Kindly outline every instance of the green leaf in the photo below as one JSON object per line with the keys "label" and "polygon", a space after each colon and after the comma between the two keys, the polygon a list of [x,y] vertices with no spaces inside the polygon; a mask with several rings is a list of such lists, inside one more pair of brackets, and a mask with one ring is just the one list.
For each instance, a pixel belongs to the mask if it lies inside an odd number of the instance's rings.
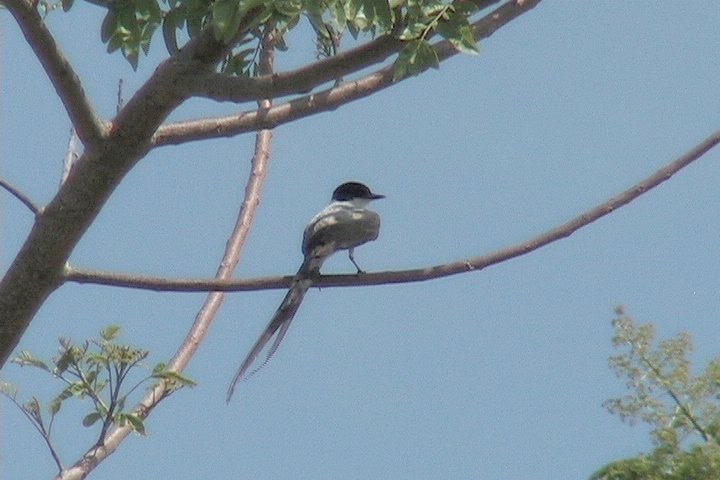
{"label": "green leaf", "polygon": [[77,381],[67,387],[72,396],[78,396],[82,398],[89,392],[85,384],[81,381]]}
{"label": "green leaf", "polygon": [[105,43],[109,42],[116,28],[116,12],[111,9],[105,16],[102,22],[101,27],[101,42]]}
{"label": "green leaf", "polygon": [[393,81],[397,81],[407,76],[416,75],[431,67],[436,69],[439,68],[439,59],[435,50],[429,43],[423,40],[415,40],[410,42],[400,51],[397,59],[394,65]]}
{"label": "green leaf", "polygon": [[479,51],[470,26],[467,20],[464,16],[456,14],[450,14],[447,20],[438,23],[436,30],[439,34],[450,42],[458,51],[469,54],[477,54]]}
{"label": "green leaf", "polygon": [[56,367],[54,373],[59,376],[63,374],[69,367],[74,361],[75,357],[74,353],[72,348],[68,348],[62,352],[59,358],[56,359],[55,362]]}
{"label": "green leaf", "polygon": [[118,336],[120,331],[120,327],[116,325],[110,325],[104,329],[100,332],[100,336],[103,340],[108,341],[112,341]]}
{"label": "green leaf", "polygon": [[273,2],[265,2],[262,0],[216,0],[212,7],[212,16],[216,38],[228,43],[234,39],[238,31],[240,25],[246,15],[250,12],[259,7],[264,8],[259,12],[255,12],[252,25],[256,25],[266,21],[272,16],[273,10]]}
{"label": "green leaf", "polygon": [[421,71],[423,71],[428,68],[439,69],[439,59],[435,50],[428,42],[424,41],[423,42],[419,42],[419,44],[416,55],[416,64],[420,67]]}
{"label": "green leaf", "polygon": [[427,28],[426,24],[419,22],[412,22],[407,25],[403,30],[399,37],[401,40],[405,40],[407,41],[419,39],[424,33]]}
{"label": "green leaf", "polygon": [[[387,32],[392,28],[393,20],[393,15],[387,0],[350,0],[345,3],[344,13],[351,33],[359,31],[373,31],[377,28],[383,32]],[[339,17],[338,13],[334,14]]]}
{"label": "green leaf", "polygon": [[225,42],[230,42],[237,32],[242,19],[240,12],[239,0],[218,0],[213,4],[212,15],[215,28],[216,38]]}
{"label": "green leaf", "polygon": [[162,379],[179,384],[182,386],[187,386],[192,387],[196,386],[196,382],[179,372],[172,371],[168,370],[161,370],[156,367],[153,372],[152,377],[155,378]]}
{"label": "green leaf", "polygon": [[282,1],[276,1],[271,4],[277,12],[281,14],[289,17],[293,17],[297,16],[301,14],[304,8],[304,2],[300,0],[286,0]]}
{"label": "green leaf", "polygon": [[127,426],[138,433],[142,435],[146,435],[144,424],[143,420],[135,414],[131,413],[121,413],[115,416],[115,423],[120,426]]}
{"label": "green leaf", "polygon": [[50,370],[46,363],[38,359],[34,358],[32,354],[28,351],[21,351],[19,355],[12,359],[12,363],[15,363],[21,366],[32,366],[49,372]]}
{"label": "green leaf", "polygon": [[[128,0],[110,4],[109,10],[103,21],[101,28],[101,39],[108,44],[107,51],[111,53],[119,49],[134,69],[137,69],[140,50],[148,54],[152,37],[163,19],[161,9],[156,0]],[[104,340],[114,339],[119,329],[115,326],[110,326],[106,332],[102,332],[101,337],[107,333],[108,337]]]}
{"label": "green leaf", "polygon": [[89,427],[95,424],[97,421],[102,419],[102,416],[97,412],[92,412],[84,417],[82,421],[82,425],[86,427]]}
{"label": "green leaf", "polygon": [[249,75],[249,68],[253,63],[251,54],[252,54],[257,50],[254,48],[249,48],[247,49],[243,49],[228,57],[222,69],[223,73],[228,73],[236,75]]}
{"label": "green leaf", "polygon": [[423,15],[429,18],[433,17],[439,14],[449,6],[441,0],[425,0],[418,3],[421,8]]}

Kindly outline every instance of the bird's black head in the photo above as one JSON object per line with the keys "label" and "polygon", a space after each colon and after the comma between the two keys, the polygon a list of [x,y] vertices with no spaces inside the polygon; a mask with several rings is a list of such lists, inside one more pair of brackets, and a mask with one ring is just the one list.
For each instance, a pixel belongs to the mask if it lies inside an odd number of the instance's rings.
{"label": "bird's black head", "polygon": [[384,198],[386,197],[383,195],[375,194],[364,184],[357,182],[346,182],[337,187],[334,191],[332,196],[332,200],[337,201],[349,201],[355,199],[363,199],[372,200]]}

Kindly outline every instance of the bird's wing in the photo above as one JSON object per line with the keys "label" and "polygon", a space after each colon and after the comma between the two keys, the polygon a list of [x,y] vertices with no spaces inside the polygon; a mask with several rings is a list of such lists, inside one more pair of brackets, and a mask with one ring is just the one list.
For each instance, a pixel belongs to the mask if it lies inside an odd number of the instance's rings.
{"label": "bird's wing", "polygon": [[311,251],[316,255],[328,255],[325,249],[332,253],[336,250],[352,248],[377,239],[380,226],[380,218],[378,214],[366,209],[355,209],[351,207],[340,205],[332,205],[316,215],[305,230],[303,240],[303,254],[308,255]]}

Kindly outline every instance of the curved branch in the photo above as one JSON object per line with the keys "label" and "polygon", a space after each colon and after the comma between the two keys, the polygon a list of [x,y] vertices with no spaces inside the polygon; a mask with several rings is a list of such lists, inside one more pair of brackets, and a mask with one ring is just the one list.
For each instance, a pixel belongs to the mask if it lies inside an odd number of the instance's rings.
{"label": "curved branch", "polygon": [[392,82],[392,68],[388,67],[359,80],[345,83],[327,90],[274,106],[262,114],[257,111],[251,111],[224,117],[172,123],[160,127],[152,140],[153,146],[178,145],[193,141],[234,136],[264,128],[272,128],[311,115],[336,109],[342,105],[370,95],[390,86]]}
{"label": "curved branch", "polygon": [[[216,273],[216,278],[226,280],[231,277],[238,263],[259,203],[262,189],[267,173],[272,135],[271,130],[262,130],[256,134],[255,151],[251,161],[251,170],[245,189],[245,193],[234,228],[226,244],[226,249]],[[197,314],[193,324],[168,366],[169,371],[181,372],[191,360],[208,331],[211,324],[224,299],[223,292],[211,292]],[[91,449],[69,469],[63,471],[59,477],[64,480],[85,478],[89,472],[115,451],[131,432],[129,427],[117,427],[102,439],[102,444]],[[160,381],[149,391],[133,411],[145,419],[159,403],[171,393],[165,381]],[[260,69],[271,70],[274,58],[272,40],[266,36],[263,42]],[[258,101],[260,109],[270,108],[270,100]]]}
{"label": "curved branch", "polygon": [[[260,98],[270,99],[293,94],[304,94],[324,83],[336,80],[381,62],[401,50],[405,43],[393,34],[387,34],[359,46],[340,53],[332,57],[323,59],[295,70],[250,78],[233,76],[211,72],[188,79],[182,87],[188,95],[208,98],[218,101],[243,102],[256,100]],[[480,11],[502,0],[474,0],[475,7]]]}
{"label": "curved branch", "polygon": [[385,35],[372,41],[332,57],[321,60],[296,70],[251,78],[232,76],[212,72],[187,79],[186,83],[181,86],[189,96],[203,97],[219,101],[243,102],[256,100],[258,98],[274,98],[286,95],[307,93],[317,86],[344,76],[383,61],[401,48],[404,42],[389,35]]}
{"label": "curved branch", "polygon": [[[266,112],[251,111],[223,117],[171,123],[160,127],[153,139],[153,146],[177,145],[192,141],[224,137],[229,137],[263,128],[270,128],[318,113],[333,110],[343,105],[378,92],[397,83],[393,81],[393,66],[389,65],[365,76],[357,80],[345,82],[320,92],[301,97],[291,101],[274,106]],[[504,4],[489,14],[472,24],[473,32],[476,39],[487,38],[500,28],[537,5],[541,0],[519,0]],[[459,53],[450,42],[445,40],[434,44],[439,60],[443,61]]]}
{"label": "curved branch", "polygon": [[[720,143],[720,131],[714,133],[686,153],[630,188],[568,221],[528,240],[489,254],[450,263],[409,270],[377,272],[360,275],[323,275],[314,281],[313,286],[317,288],[360,286],[418,282],[479,270],[528,253],[568,236],[625,205],[669,179],[676,173],[700,158],[706,153]],[[67,268],[65,281],[161,291],[187,292],[192,291],[248,291],[287,288],[294,276],[280,276],[241,280],[209,280],[205,279],[173,280],[156,277],[148,277],[114,274]]]}
{"label": "curved branch", "polygon": [[8,182],[1,178],[0,179],[0,186],[18,199],[22,203],[35,215],[36,215],[40,212],[40,208],[24,193],[17,188],[12,185]]}
{"label": "curved branch", "polygon": [[105,136],[106,127],[93,108],[83,89],[79,78],[47,28],[32,2],[25,0],[9,0],[4,2],[10,12],[21,29],[28,43],[41,63],[62,102],[79,137],[87,148],[96,144]]}

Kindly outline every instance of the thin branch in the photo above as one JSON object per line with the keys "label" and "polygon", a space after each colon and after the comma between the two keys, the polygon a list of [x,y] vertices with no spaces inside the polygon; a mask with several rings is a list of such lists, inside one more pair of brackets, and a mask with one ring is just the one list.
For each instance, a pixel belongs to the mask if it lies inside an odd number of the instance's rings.
{"label": "thin branch", "polygon": [[392,68],[386,68],[356,81],[348,82],[324,91],[274,106],[262,115],[255,110],[224,117],[171,123],[160,127],[152,140],[154,146],[178,145],[199,140],[228,137],[255,131],[260,128],[272,128],[308,116],[327,111],[335,110],[340,106],[370,95],[390,86],[392,81]]}
{"label": "thin branch", "polygon": [[[286,289],[295,276],[274,276],[249,279],[171,279],[164,277],[137,275],[91,270],[67,266],[64,275],[64,281],[83,284],[108,286],[165,292],[231,292],[252,291],[274,289]],[[357,275],[339,275],[335,276],[324,276],[319,279],[320,282],[331,277],[336,277],[340,279],[347,278],[348,284],[337,284],[332,286],[354,286],[359,285]],[[368,276],[377,274],[366,274],[363,279]]]}
{"label": "thin branch", "polygon": [[18,199],[22,203],[35,215],[36,215],[40,212],[40,208],[24,193],[17,188],[12,185],[4,179],[0,178],[0,186]]}
{"label": "thin branch", "polygon": [[[526,241],[494,252],[489,254],[450,263],[409,270],[377,272],[360,275],[323,275],[314,280],[314,287],[319,288],[361,286],[418,282],[479,270],[528,253],[568,236],[625,205],[669,179],[676,173],[700,158],[720,142],[720,131],[714,133],[683,155],[632,187],[566,222]],[[250,291],[287,288],[294,276],[280,276],[241,280],[177,279],[173,280],[159,277],[148,277],[83,270],[66,267],[65,281],[161,291],[176,291],[180,292],[201,291]]]}
{"label": "thin branch", "polygon": [[54,446],[50,437],[50,427],[46,430],[41,417],[36,417],[29,412],[24,406],[19,403],[15,397],[6,393],[1,393],[7,398],[18,408],[40,435],[48,448],[53,459],[60,472],[64,469],[58,453]]}
{"label": "thin branch", "polygon": [[79,78],[57,44],[31,1],[23,0],[6,0],[4,3],[17,22],[30,46],[41,63],[62,102],[79,137],[87,148],[96,144],[105,136],[106,128],[102,121],[93,108],[83,89]]}
{"label": "thin branch", "polygon": [[[344,82],[339,85],[274,106],[266,112],[251,111],[222,117],[171,123],[160,127],[153,139],[153,146],[176,145],[199,140],[224,137],[229,137],[263,128],[270,128],[315,114],[336,109],[343,105],[378,92],[397,83],[393,81],[393,66],[389,65],[356,80]],[[473,33],[476,39],[487,38],[500,28],[519,16],[535,7],[541,0],[517,0],[503,5],[472,24]],[[433,44],[441,62],[459,53],[449,41],[445,40]],[[402,81],[413,77],[405,77]]]}
{"label": "thin branch", "polygon": [[[261,190],[266,178],[272,137],[272,130],[261,130],[256,135],[255,151],[251,163],[251,171],[246,185],[244,198],[232,233],[226,244],[226,248],[216,274],[217,279],[227,280],[231,277],[238,263],[258,206],[260,202]],[[185,339],[168,365],[168,370],[180,372],[187,366],[205,337],[214,318],[224,299],[224,292],[211,292],[197,314],[194,322]],[[62,472],[59,478],[64,480],[83,478],[106,458],[116,450],[132,430],[127,427],[117,427],[104,438],[102,443],[91,449],[70,468]],[[168,393],[166,381],[159,381],[135,408],[134,412],[144,419],[149,415],[162,399],[166,398]],[[260,68],[271,70],[274,57],[272,44],[268,37],[270,29],[267,29],[261,55]],[[258,102],[261,110],[271,107],[269,99]]]}

